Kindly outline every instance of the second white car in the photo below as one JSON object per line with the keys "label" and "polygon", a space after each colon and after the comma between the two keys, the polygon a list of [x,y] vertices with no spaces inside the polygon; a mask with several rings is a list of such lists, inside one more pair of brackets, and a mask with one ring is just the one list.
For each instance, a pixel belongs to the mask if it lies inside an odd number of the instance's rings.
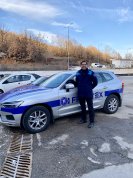
{"label": "second white car", "polygon": [[0,93],[4,93],[14,88],[24,85],[28,84],[40,77],[39,75],[35,74],[6,74],[8,75],[4,75],[6,76],[0,79]]}

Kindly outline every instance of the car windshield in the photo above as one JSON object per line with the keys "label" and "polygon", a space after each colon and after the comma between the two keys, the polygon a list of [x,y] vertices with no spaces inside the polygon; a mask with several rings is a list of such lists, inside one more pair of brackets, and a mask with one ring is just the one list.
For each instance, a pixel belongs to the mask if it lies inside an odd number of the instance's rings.
{"label": "car windshield", "polygon": [[38,85],[40,86],[44,86],[46,88],[56,88],[62,84],[65,80],[71,76],[71,74],[70,74],[64,73],[66,74],[56,74],[51,77],[45,81]]}

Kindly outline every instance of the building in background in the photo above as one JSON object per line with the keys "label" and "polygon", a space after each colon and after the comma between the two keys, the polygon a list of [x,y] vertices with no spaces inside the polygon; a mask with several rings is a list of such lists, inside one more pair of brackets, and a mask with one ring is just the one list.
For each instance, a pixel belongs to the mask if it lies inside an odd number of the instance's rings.
{"label": "building in background", "polygon": [[131,68],[133,65],[133,61],[132,60],[124,59],[115,60],[117,59],[111,59],[112,63],[112,67],[115,68]]}

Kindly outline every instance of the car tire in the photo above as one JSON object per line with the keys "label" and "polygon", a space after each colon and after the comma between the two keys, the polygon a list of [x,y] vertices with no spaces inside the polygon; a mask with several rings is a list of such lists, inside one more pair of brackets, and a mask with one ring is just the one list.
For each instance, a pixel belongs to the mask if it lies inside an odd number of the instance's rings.
{"label": "car tire", "polygon": [[0,89],[0,94],[4,93],[4,91]]}
{"label": "car tire", "polygon": [[119,104],[120,103],[119,99],[116,95],[112,94],[113,95],[108,96],[105,101],[104,108],[103,107],[104,112],[108,114],[112,114],[116,112],[118,110]]}
{"label": "car tire", "polygon": [[22,123],[24,128],[28,133],[33,134],[44,131],[45,130],[46,130],[50,123],[51,117],[49,110],[46,107],[42,106],[34,106],[28,110],[27,111],[24,115],[23,118]]}

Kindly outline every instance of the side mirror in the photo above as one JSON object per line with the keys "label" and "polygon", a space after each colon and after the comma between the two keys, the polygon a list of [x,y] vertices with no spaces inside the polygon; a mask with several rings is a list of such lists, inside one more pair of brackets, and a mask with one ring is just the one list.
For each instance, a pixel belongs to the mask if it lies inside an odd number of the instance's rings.
{"label": "side mirror", "polygon": [[72,89],[76,87],[73,86],[75,85],[71,83],[65,85],[66,90]]}

